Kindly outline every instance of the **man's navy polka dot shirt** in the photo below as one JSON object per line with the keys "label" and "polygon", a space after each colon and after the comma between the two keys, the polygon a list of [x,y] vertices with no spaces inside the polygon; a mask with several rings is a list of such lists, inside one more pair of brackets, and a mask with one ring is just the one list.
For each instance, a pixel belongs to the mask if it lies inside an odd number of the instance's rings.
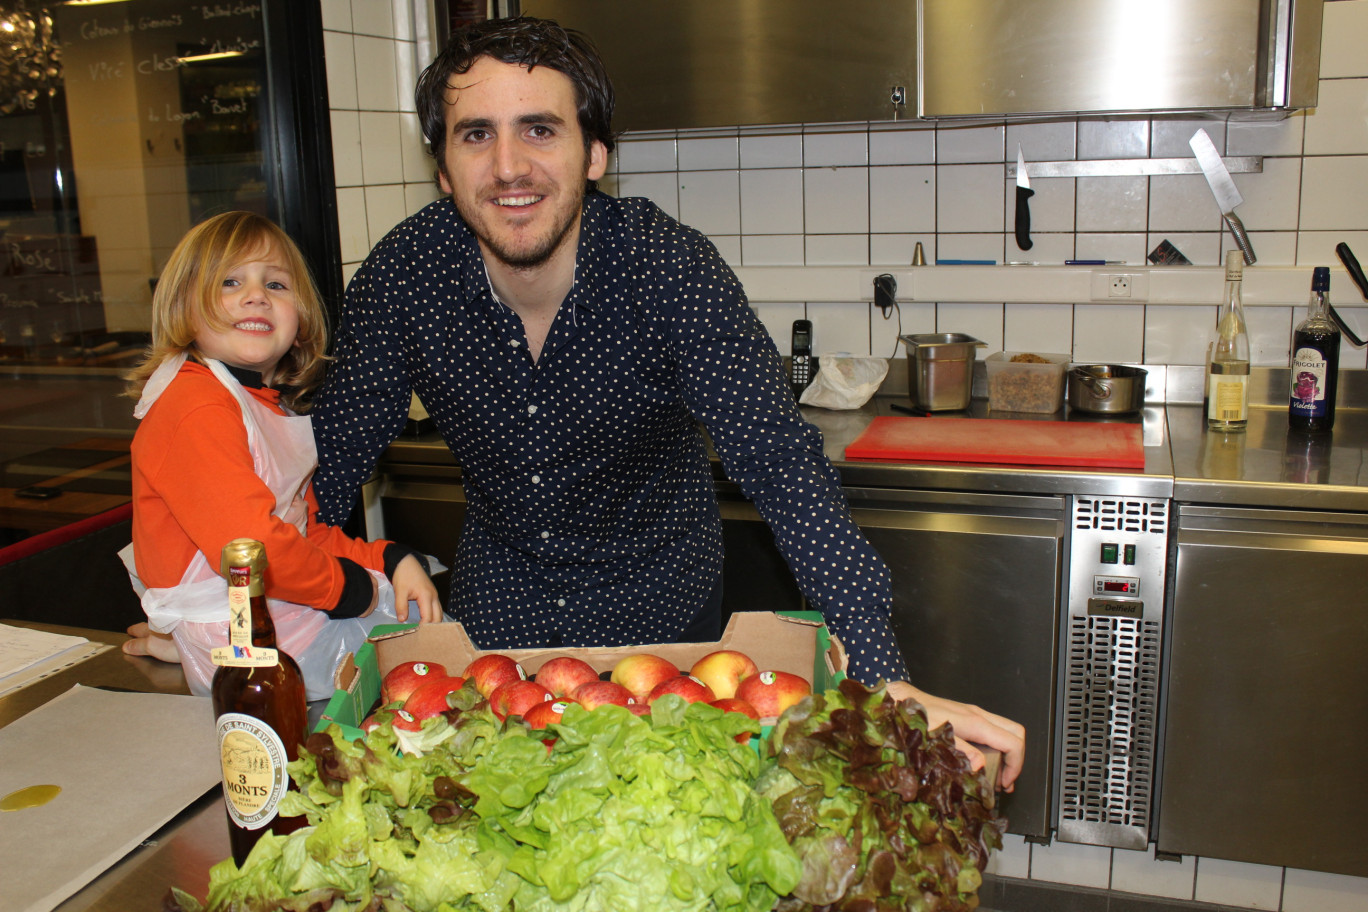
{"label": "man's navy polka dot shirt", "polygon": [[887,568],[856,528],[818,430],[797,411],[774,344],[750,309],[736,277],[704,235],[671,219],[646,199],[614,199],[597,192],[586,195],[574,282],[534,363],[520,319],[492,295],[478,244],[449,199],[435,202],[401,223],[377,245],[349,285],[334,364],[311,412],[321,464],[314,481],[324,521],[344,522],[383,449],[402,431],[412,391],[416,392],[461,467],[468,508],[453,569],[448,614],[461,621],[480,648],[641,644],[676,640],[719,583],[723,554],[721,522],[702,424],[729,478],[756,504],[804,594],[848,649],[851,676],[865,683],[907,679],[906,668],[889,626],[890,583]]}

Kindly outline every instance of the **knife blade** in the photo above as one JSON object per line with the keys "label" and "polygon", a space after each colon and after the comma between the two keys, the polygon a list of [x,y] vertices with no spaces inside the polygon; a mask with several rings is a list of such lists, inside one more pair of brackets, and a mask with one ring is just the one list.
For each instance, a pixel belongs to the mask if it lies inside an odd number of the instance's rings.
{"label": "knife blade", "polygon": [[1198,129],[1190,140],[1190,146],[1214,196],[1225,222],[1230,229],[1237,245],[1243,254],[1246,265],[1252,265],[1257,261],[1243,223],[1234,210],[1244,201],[1211,139],[1204,129]]}
{"label": "knife blade", "polygon": [[1020,250],[1028,250],[1032,248],[1033,242],[1030,237],[1030,214],[1028,201],[1034,193],[1030,186],[1021,145],[1019,143],[1016,177],[1015,232],[1016,242]]}

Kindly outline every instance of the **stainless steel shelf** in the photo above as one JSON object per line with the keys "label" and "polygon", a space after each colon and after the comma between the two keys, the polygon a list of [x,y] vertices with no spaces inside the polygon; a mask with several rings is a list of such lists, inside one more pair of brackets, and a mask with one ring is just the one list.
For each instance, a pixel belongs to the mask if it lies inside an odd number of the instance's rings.
{"label": "stainless steel shelf", "polygon": [[[1032,178],[1119,176],[1153,176],[1183,174],[1201,174],[1201,168],[1194,157],[1178,158],[1089,160],[1048,161],[1027,162],[1027,173]],[[1221,159],[1230,173],[1261,173],[1263,169],[1263,156],[1236,156]],[[1009,161],[1006,165],[1008,178],[1016,178],[1017,164]]]}

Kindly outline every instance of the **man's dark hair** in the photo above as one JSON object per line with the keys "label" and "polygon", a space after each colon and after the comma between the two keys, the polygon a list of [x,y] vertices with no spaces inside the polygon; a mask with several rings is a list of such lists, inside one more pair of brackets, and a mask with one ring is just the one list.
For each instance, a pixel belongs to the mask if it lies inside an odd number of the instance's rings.
{"label": "man's dark hair", "polygon": [[419,77],[415,92],[416,106],[430,153],[442,166],[442,154],[446,141],[446,93],[452,75],[466,73],[483,56],[532,69],[542,65],[567,75],[574,87],[579,122],[587,148],[596,139],[611,153],[615,145],[611,127],[615,98],[612,84],[596,49],[586,35],[575,30],[563,28],[552,20],[518,17],[478,22],[453,33],[443,50]]}

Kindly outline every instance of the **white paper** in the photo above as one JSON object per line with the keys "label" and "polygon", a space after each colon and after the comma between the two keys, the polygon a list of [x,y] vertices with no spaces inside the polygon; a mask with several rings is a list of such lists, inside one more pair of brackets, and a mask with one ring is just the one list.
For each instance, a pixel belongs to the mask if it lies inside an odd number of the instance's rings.
{"label": "white paper", "polygon": [[62,791],[44,806],[0,813],[0,907],[17,912],[47,912],[90,882],[221,781],[211,700],[181,695],[111,692],[79,685],[0,730],[0,797],[33,785],[58,785]]}
{"label": "white paper", "polygon": [[29,628],[0,624],[0,689],[2,689],[6,678],[89,643],[86,638],[43,631]]}

